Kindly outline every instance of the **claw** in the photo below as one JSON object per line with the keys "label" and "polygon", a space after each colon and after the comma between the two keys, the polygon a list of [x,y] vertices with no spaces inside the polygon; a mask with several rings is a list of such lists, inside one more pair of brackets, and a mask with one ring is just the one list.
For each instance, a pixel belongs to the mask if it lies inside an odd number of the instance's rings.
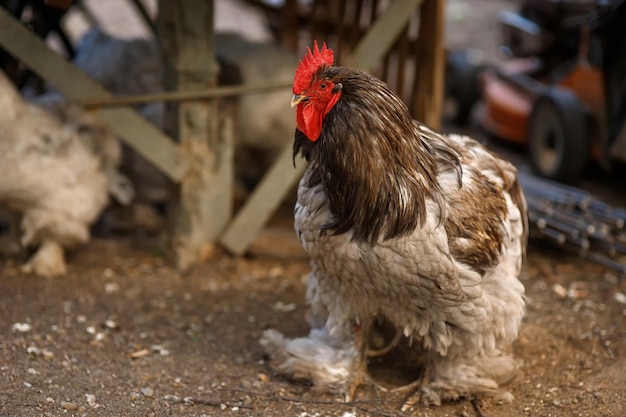
{"label": "claw", "polygon": [[367,357],[377,357],[382,356],[388,353],[397,346],[402,337],[402,333],[396,329],[393,338],[387,345],[380,349],[367,349]]}

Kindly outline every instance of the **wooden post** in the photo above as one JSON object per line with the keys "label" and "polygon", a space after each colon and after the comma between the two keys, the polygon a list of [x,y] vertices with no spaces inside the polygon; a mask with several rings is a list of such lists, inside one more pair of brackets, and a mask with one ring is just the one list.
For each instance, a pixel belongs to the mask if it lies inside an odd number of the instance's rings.
{"label": "wooden post", "polygon": [[[233,144],[230,135],[219,134],[230,129],[230,123],[220,129],[217,101],[196,100],[182,103],[169,103],[167,125],[173,129],[173,136],[179,139],[183,152],[187,152],[190,162],[190,169],[180,183],[178,207],[173,211],[172,222],[171,244],[178,268],[184,270],[203,259],[230,219],[232,207],[232,183],[233,179],[232,164]],[[160,41],[166,64],[165,84],[167,90],[191,91],[207,89],[216,85],[218,69],[214,56],[214,42],[213,29],[214,9],[212,0],[159,0],[158,26]]]}
{"label": "wooden post", "polygon": [[424,0],[420,12],[420,18],[416,73],[416,84],[418,91],[414,96],[415,102],[412,106],[415,110],[415,118],[435,130],[440,130],[443,101],[445,62],[444,42],[445,6],[445,0]]}

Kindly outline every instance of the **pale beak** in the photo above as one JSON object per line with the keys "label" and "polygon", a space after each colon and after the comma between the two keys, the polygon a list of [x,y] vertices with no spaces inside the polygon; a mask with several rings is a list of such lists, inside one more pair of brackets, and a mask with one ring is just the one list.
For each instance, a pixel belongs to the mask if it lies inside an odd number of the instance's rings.
{"label": "pale beak", "polygon": [[291,101],[291,106],[292,108],[296,106],[302,102],[307,100],[310,98],[309,97],[303,94],[299,95],[293,95]]}

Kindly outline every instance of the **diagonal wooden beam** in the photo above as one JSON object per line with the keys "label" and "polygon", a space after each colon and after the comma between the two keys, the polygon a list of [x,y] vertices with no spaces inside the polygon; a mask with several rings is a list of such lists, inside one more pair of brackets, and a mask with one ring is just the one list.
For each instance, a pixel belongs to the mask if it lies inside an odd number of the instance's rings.
{"label": "diagonal wooden beam", "polygon": [[[44,42],[3,9],[0,7],[0,46],[35,72],[43,79],[55,86],[60,92],[70,99],[95,98],[109,98],[114,96],[73,65],[50,49]],[[103,122],[107,124],[112,131],[172,179],[177,182],[181,180],[187,171],[188,159],[170,138],[130,108],[103,108],[93,112]]]}
{"label": "diagonal wooden beam", "polygon": [[372,72],[384,57],[412,17],[415,10],[424,0],[394,0],[389,5],[382,15],[378,17],[358,44],[353,53],[348,59],[346,65],[367,72]]}
{"label": "diagonal wooden beam", "polygon": [[236,255],[241,255],[245,253],[249,246],[254,240],[284,199],[291,188],[295,185],[302,175],[307,165],[306,161],[300,158],[296,159],[296,169],[293,165],[293,153],[292,146],[286,146],[277,159],[235,217],[221,237],[220,242],[227,250]]}

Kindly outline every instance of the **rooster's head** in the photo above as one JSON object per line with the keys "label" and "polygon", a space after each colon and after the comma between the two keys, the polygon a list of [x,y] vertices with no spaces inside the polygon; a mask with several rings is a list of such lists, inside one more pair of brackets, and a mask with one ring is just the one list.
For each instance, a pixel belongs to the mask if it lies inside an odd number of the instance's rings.
{"label": "rooster's head", "polygon": [[334,51],[323,44],[320,51],[315,40],[313,50],[307,47],[307,52],[301,61],[296,71],[293,86],[293,97],[291,103],[292,107],[297,106],[297,128],[304,133],[309,140],[314,142],[319,138],[322,128],[323,119],[341,97],[342,84],[333,82],[330,78],[324,76],[324,70],[332,65],[334,60]]}

